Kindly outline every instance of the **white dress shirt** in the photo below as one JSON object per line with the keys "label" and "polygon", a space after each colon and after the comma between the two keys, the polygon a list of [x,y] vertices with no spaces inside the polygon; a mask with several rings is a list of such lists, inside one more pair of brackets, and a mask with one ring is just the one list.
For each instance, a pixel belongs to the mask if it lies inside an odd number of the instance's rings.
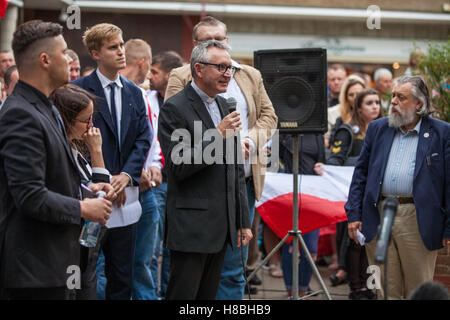
{"label": "white dress shirt", "polygon": [[[158,122],[159,108],[158,99],[153,97],[157,91],[148,90],[147,93],[144,89],[140,88],[143,94],[143,96],[146,106],[146,113],[149,123],[153,130],[153,134],[151,143],[151,147],[148,153],[144,168],[146,170],[153,166],[158,168],[158,169],[162,170],[163,166],[162,158],[162,152],[157,134]],[[149,105],[152,115],[149,114]]]}
{"label": "white dress shirt", "polygon": [[122,136],[120,135],[121,124],[122,108],[121,89],[124,87],[120,80],[119,74],[116,79],[112,81],[107,78],[100,72],[97,67],[96,72],[99,79],[103,88],[107,103],[110,112],[111,114],[111,103],[110,98],[111,90],[110,83],[114,82],[116,84],[114,93],[115,95],[115,102],[117,122],[117,129],[118,137]]}
{"label": "white dress shirt", "polygon": [[[236,81],[233,74],[228,85],[227,91],[224,93],[218,94],[226,99],[231,97],[235,98],[237,102],[236,110],[240,113],[240,118],[242,126],[242,130],[240,132],[241,139],[249,141],[250,145],[250,153],[255,152],[256,146],[255,142],[250,138],[241,138],[246,136],[249,130],[248,113],[248,108],[246,100],[244,95],[242,91]],[[251,168],[250,157],[244,161],[245,178],[252,175]],[[242,68],[236,61],[232,60],[232,65],[238,69]]]}

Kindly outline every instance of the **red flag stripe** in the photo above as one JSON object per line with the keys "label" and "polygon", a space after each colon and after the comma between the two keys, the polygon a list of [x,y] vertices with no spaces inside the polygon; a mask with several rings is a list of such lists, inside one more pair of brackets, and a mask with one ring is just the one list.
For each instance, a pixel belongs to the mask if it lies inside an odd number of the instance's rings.
{"label": "red flag stripe", "polygon": [[[344,208],[345,201],[333,201],[306,194],[301,194],[301,203],[299,203],[301,210],[299,214],[299,229],[304,233],[326,226],[347,220],[346,214]],[[257,207],[259,213],[264,221],[274,232],[278,237],[283,238],[293,227],[292,215],[293,211],[293,193],[291,192],[274,198],[265,202],[261,205]]]}

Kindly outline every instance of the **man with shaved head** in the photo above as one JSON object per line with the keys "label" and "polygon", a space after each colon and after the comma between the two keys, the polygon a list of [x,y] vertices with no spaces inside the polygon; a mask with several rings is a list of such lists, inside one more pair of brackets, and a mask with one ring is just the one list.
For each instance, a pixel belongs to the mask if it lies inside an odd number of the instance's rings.
{"label": "man with shaved head", "polygon": [[[156,128],[157,122],[152,116],[152,107],[144,89],[140,88],[146,105],[146,111],[149,127],[153,128],[154,134],[150,142],[151,147],[142,170],[141,179],[139,187],[139,198],[142,208],[142,214],[137,224],[136,231],[136,242],[135,255],[134,276],[132,292],[132,300],[156,300],[158,297],[157,293],[158,279],[153,277],[150,268],[151,260],[154,252],[156,240],[156,234],[158,230],[159,215],[155,196],[153,192],[153,188],[159,185],[162,180],[161,169],[163,166],[160,148],[156,133]],[[145,80],[149,74],[152,57],[151,47],[147,42],[141,39],[130,39],[125,44],[126,67],[120,73],[137,85],[141,85]]]}
{"label": "man with shaved head", "polygon": [[67,139],[63,122],[57,110],[48,97],[55,90],[69,81],[69,58],[66,54],[67,45],[62,35],[62,25],[34,20],[21,25],[14,34],[13,47],[20,78],[12,93],[8,98],[0,112],[0,234],[0,288],[5,288],[9,299],[27,300],[32,299],[67,299],[71,297],[67,284],[73,274],[73,268],[80,265],[80,246],[78,242],[82,219],[105,224],[110,215],[112,203],[105,199],[87,199],[80,201],[80,175]]}

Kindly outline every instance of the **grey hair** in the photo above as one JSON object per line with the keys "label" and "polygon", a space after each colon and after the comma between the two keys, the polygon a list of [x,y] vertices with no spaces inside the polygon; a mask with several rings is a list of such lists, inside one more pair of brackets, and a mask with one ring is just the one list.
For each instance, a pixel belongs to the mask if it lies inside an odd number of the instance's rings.
{"label": "grey hair", "polygon": [[389,70],[385,68],[380,68],[376,70],[374,74],[374,81],[376,81],[376,82],[380,81],[382,77],[386,76],[390,76],[392,78],[393,76],[390,70]]}
{"label": "grey hair", "polygon": [[219,20],[211,16],[207,16],[204,18],[198,23],[194,26],[193,31],[193,39],[194,41],[198,41],[198,29],[203,26],[215,27],[219,26],[223,28],[225,32],[225,36],[227,33],[227,28],[226,24]]}
{"label": "grey hair", "polygon": [[402,76],[395,80],[395,84],[401,84],[412,83],[412,93],[416,100],[421,100],[422,104],[421,108],[417,111],[417,115],[422,117],[427,116],[432,113],[432,107],[430,97],[430,93],[428,88],[423,78],[419,76]]}
{"label": "grey hair", "polygon": [[226,44],[222,42],[215,40],[209,40],[207,41],[201,42],[196,46],[194,48],[191,55],[190,65],[192,77],[196,78],[195,68],[194,67],[196,63],[203,62],[209,62],[210,58],[208,54],[208,49],[211,47],[215,47],[226,50],[228,52],[230,51],[230,47]]}

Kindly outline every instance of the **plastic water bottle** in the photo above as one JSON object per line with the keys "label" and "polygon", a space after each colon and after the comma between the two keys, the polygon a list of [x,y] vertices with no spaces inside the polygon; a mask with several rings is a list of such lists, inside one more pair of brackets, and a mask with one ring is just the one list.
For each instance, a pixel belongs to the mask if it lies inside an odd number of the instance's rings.
{"label": "plastic water bottle", "polygon": [[[79,240],[79,243],[83,246],[91,248],[96,246],[97,241],[101,230],[101,224],[97,222],[94,222],[86,220],[82,229]],[[100,191],[96,193],[97,197],[98,198],[104,198],[106,194],[104,191]]]}

